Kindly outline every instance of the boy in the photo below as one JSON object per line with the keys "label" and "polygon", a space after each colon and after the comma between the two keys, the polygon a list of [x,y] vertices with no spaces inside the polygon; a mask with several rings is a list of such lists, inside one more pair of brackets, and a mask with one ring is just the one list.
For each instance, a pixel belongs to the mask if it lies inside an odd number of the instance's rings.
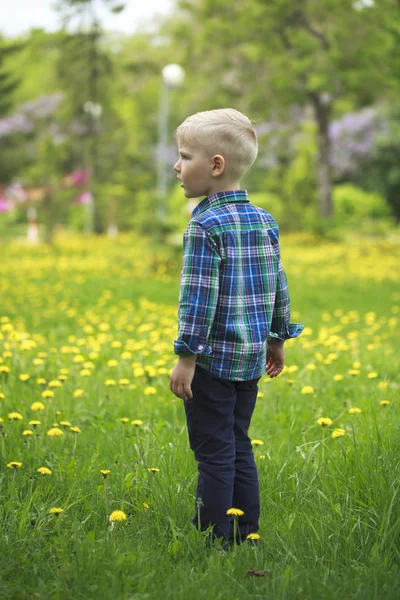
{"label": "boy", "polygon": [[284,341],[301,333],[303,324],[289,324],[290,306],[286,277],[281,263],[277,224],[269,213],[249,203],[248,193],[240,188],[240,180],[256,159],[258,148],[256,133],[248,118],[234,109],[221,109],[201,112],[187,118],[177,129],[176,136],[180,157],[174,168],[187,198],[206,197],[196,206],[184,235],[184,253],[179,306],[178,338],[174,344],[174,351],[179,357],[170,377],[170,390],[184,402],[190,445],[198,464],[195,525],[199,522],[203,530],[212,524],[214,536],[232,540],[233,532],[227,509],[236,508],[245,513],[239,520],[240,539],[258,531],[260,507],[257,471],[248,432],[256,400],[258,379],[266,372],[273,379],[284,367]]}

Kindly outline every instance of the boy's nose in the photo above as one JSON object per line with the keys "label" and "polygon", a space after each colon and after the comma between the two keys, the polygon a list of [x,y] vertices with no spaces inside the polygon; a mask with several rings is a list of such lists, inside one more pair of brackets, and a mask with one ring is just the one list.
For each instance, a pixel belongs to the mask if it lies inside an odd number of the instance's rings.
{"label": "boy's nose", "polygon": [[176,172],[179,172],[179,159],[175,164],[173,168]]}

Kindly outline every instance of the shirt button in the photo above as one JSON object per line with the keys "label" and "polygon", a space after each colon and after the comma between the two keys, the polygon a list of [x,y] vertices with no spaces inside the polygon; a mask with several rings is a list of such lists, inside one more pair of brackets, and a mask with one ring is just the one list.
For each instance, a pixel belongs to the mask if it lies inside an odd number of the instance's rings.
{"label": "shirt button", "polygon": [[198,348],[199,351],[203,351],[204,350],[204,346],[203,345],[199,345]]}

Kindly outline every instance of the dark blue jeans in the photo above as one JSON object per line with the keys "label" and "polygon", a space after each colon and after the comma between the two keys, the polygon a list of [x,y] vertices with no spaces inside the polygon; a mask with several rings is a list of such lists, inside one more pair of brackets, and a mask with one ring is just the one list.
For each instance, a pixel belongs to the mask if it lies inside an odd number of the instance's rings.
{"label": "dark blue jeans", "polygon": [[248,381],[230,381],[218,378],[196,365],[196,369],[192,385],[193,399],[184,403],[190,444],[198,465],[198,482],[196,494],[196,513],[192,522],[198,527],[198,510],[200,510],[200,525],[203,530],[213,524],[213,533],[215,537],[233,538],[233,520],[225,512],[232,507],[241,509],[245,514],[237,520],[242,541],[250,533],[258,532],[260,507],[258,477],[248,430],[256,401],[259,379]]}

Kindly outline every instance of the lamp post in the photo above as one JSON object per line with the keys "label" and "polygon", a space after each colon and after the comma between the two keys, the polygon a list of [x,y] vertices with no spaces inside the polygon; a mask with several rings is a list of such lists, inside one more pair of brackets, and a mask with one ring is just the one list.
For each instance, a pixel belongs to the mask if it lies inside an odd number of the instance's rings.
{"label": "lamp post", "polygon": [[93,185],[95,174],[95,164],[97,151],[96,142],[96,138],[98,131],[99,120],[102,113],[102,107],[99,103],[95,103],[91,101],[86,101],[83,106],[84,112],[88,115],[89,121],[89,126],[88,130],[89,134],[89,146],[87,154],[87,164],[88,174],[85,207],[86,205],[85,232],[91,234],[94,229],[94,200]]}
{"label": "lamp post", "polygon": [[161,72],[162,78],[162,85],[160,98],[159,117],[158,145],[157,160],[157,184],[158,208],[158,214],[161,222],[165,221],[166,213],[167,172],[166,151],[168,140],[168,124],[169,102],[169,90],[181,86],[185,77],[185,73],[182,67],[177,64],[169,64],[163,68]]}

